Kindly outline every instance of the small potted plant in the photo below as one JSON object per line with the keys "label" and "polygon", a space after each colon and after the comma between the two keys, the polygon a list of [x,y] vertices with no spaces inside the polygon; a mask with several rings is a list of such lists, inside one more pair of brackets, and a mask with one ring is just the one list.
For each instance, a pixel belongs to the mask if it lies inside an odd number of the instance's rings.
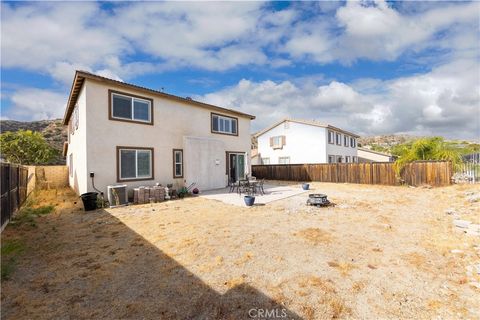
{"label": "small potted plant", "polygon": [[302,189],[305,190],[309,190],[309,184],[307,183],[303,183],[302,185]]}

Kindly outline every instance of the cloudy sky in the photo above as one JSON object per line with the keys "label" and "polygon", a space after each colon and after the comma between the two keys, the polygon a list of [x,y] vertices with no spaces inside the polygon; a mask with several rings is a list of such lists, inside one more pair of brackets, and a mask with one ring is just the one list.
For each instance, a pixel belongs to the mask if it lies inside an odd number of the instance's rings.
{"label": "cloudy sky", "polygon": [[62,117],[75,69],[87,70],[101,75],[183,96],[190,96],[202,101],[233,108],[256,115],[252,130],[257,130],[284,117],[320,120],[364,135],[399,133],[442,135],[453,138],[476,138],[480,136],[480,2],[329,2],[279,2],[142,2],[99,3],[91,2],[1,2],[1,86],[2,119],[35,120]]}

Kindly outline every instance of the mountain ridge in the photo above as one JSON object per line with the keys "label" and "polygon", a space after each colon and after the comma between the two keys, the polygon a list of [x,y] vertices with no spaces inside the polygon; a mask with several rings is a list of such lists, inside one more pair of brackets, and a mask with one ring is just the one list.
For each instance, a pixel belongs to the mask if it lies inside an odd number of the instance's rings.
{"label": "mountain ridge", "polygon": [[0,134],[8,131],[15,132],[21,130],[29,130],[41,133],[49,145],[56,150],[58,154],[53,160],[51,164],[66,164],[65,159],[62,155],[62,151],[64,142],[67,141],[67,127],[62,125],[62,119],[54,119],[50,120],[28,121],[6,120],[0,120]]}

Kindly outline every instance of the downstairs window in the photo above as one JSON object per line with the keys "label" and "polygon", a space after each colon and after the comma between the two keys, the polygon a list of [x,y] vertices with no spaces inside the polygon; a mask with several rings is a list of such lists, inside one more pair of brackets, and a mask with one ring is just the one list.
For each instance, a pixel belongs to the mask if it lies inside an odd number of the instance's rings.
{"label": "downstairs window", "polygon": [[120,147],[117,147],[118,173],[117,181],[140,180],[148,180],[153,179],[153,148]]}

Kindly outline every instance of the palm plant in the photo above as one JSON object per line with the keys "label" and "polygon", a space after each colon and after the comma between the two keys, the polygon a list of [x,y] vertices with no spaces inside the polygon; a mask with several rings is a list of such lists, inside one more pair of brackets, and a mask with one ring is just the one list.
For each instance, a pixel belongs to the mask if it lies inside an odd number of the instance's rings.
{"label": "palm plant", "polygon": [[430,138],[423,138],[404,144],[396,146],[392,150],[392,154],[399,156],[395,163],[395,167],[398,173],[404,168],[407,163],[420,160],[440,160],[451,161],[454,168],[458,168],[462,162],[462,156],[466,151],[454,144],[448,143],[441,137],[432,137]]}

